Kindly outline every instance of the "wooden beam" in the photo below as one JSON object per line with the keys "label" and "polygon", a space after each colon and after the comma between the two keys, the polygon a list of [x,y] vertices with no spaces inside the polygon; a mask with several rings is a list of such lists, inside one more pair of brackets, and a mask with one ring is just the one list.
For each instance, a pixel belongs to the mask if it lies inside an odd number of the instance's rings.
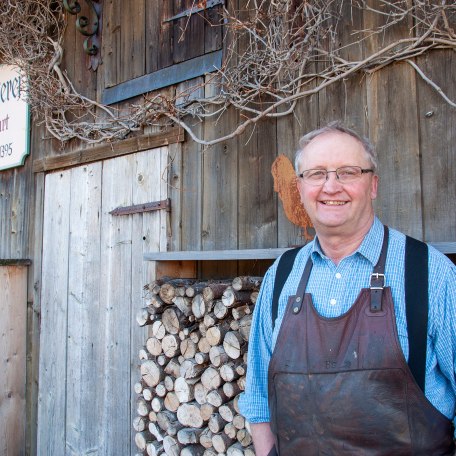
{"label": "wooden beam", "polygon": [[160,147],[184,141],[185,138],[183,129],[176,127],[155,134],[138,136],[116,142],[99,145],[91,148],[87,148],[59,156],[52,156],[38,159],[33,162],[33,172],[36,173],[49,171],[88,163],[107,159],[123,155],[134,153],[141,151]]}
{"label": "wooden beam", "polygon": [[0,266],[28,266],[32,264],[32,261],[29,259],[0,259]]}
{"label": "wooden beam", "polygon": [[[269,249],[255,249],[233,250],[201,251],[186,251],[152,252],[144,254],[145,261],[198,261],[207,260],[211,261],[218,260],[250,260],[273,259],[277,258],[290,248],[271,248]],[[456,253],[456,242],[429,242],[428,244],[445,254],[452,254]]]}
{"label": "wooden beam", "polygon": [[108,105],[120,102],[139,95],[166,87],[213,72],[220,68],[222,63],[222,51],[220,50],[173,65],[143,76],[136,78],[106,89],[102,92],[102,103]]}

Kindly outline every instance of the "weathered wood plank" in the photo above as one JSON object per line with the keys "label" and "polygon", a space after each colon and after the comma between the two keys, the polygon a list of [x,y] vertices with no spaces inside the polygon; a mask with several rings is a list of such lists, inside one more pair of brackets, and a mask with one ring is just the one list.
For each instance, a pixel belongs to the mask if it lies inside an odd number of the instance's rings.
{"label": "weathered wood plank", "polygon": [[104,354],[103,328],[105,309],[100,304],[99,274],[102,266],[100,262],[100,249],[93,246],[99,246],[101,226],[100,209],[101,205],[102,163],[98,163],[74,168],[64,172],[71,173],[71,201],[69,211],[71,231],[69,251],[68,280],[67,379],[66,426],[66,447],[68,453],[73,452],[83,454],[102,448],[100,437],[104,425],[99,418],[99,412],[103,403],[104,382],[97,379],[101,360]]}
{"label": "weathered wood plank", "polygon": [[[456,156],[454,146],[456,135],[456,110],[444,101],[433,88],[424,81],[421,77],[417,76],[417,87],[418,95],[421,166],[424,238],[429,241],[456,241],[456,225],[455,221],[456,205]],[[416,63],[423,70],[424,74],[437,84],[451,100],[456,101],[456,84],[452,83],[450,75],[454,75],[456,70],[456,59],[453,51],[440,51],[417,59]]]}
{"label": "weathered wood plank", "polygon": [[121,32],[121,52],[122,64],[120,68],[120,78],[119,82],[124,82],[134,78],[145,75],[145,0],[135,0],[128,3],[122,7],[122,12],[120,20]]}
{"label": "weathered wood plank", "polygon": [[35,173],[63,168],[92,162],[120,156],[179,142],[184,141],[184,133],[182,129],[178,128],[172,128],[162,132],[141,136],[131,138],[110,144],[105,144],[59,156],[51,156],[36,160],[33,164],[33,170]]}
{"label": "weathered wood plank", "polygon": [[2,317],[0,321],[0,359],[1,363],[0,376],[0,382],[2,386],[0,394],[0,454],[20,455],[25,453],[26,395],[26,345],[24,341],[26,337],[27,313],[27,267],[19,266],[0,266],[0,310]]}
{"label": "weathered wood plank", "polygon": [[44,212],[44,219],[46,223],[43,232],[43,257],[41,299],[41,325],[39,381],[37,446],[38,454],[60,454],[65,447],[65,434],[62,430],[62,426],[65,422],[67,374],[66,367],[67,345],[68,289],[69,239],[70,227],[69,223],[70,191],[71,176],[69,172],[57,172],[46,176],[46,190]]}
{"label": "weathered wood plank", "polygon": [[[419,153],[419,141],[417,123],[416,87],[414,70],[405,64],[389,66],[368,77],[367,94],[368,104],[369,136],[376,147],[379,163],[379,189],[375,209],[382,222],[417,238],[422,238],[422,219]],[[400,24],[389,28],[387,33],[372,36],[366,42],[366,52],[373,52],[395,40],[409,35],[412,24]],[[365,10],[364,17],[364,28],[380,26],[377,15]]]}
{"label": "weathered wood plank", "polygon": [[113,217],[108,213],[116,207],[133,204],[132,189],[132,182],[135,177],[135,155],[129,155],[105,161],[103,165],[102,185],[102,195],[101,263],[103,267],[100,273],[100,302],[105,311],[102,324],[104,328],[104,403],[98,414],[103,425],[102,436],[104,443],[104,454],[129,454],[131,445],[131,435],[130,426],[125,426],[131,414],[129,399],[132,393],[130,383],[131,371],[130,322],[134,321],[131,314],[132,252],[132,217]]}
{"label": "weathered wood plank", "polygon": [[115,0],[108,0],[103,2],[103,20],[102,43],[102,54],[103,64],[98,72],[99,79],[103,81],[99,86],[99,90],[106,87],[112,87],[120,82],[120,71],[122,65],[121,44],[121,23],[120,19],[121,15],[121,3]]}

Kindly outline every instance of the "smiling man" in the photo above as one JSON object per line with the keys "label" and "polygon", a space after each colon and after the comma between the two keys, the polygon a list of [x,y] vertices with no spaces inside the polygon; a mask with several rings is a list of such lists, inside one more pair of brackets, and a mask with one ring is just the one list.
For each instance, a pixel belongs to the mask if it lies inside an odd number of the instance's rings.
{"label": "smiling man", "polygon": [[332,123],[301,138],[295,162],[301,201],[316,229],[316,237],[311,243],[277,260],[265,276],[255,309],[249,344],[247,387],[240,400],[241,411],[250,423],[257,456],[340,455],[453,455],[455,450],[453,442],[456,388],[456,267],[438,251],[383,225],[375,216],[372,201],[376,198],[378,181],[376,155],[370,142],[339,123]]}

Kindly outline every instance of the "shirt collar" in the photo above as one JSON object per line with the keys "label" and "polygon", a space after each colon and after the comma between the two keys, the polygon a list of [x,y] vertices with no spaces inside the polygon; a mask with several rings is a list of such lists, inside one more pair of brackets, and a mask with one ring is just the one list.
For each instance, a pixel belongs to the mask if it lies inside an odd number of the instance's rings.
{"label": "shirt collar", "polygon": [[[366,258],[372,265],[376,265],[380,256],[384,232],[383,225],[377,217],[374,217],[374,222],[358,248],[352,255],[359,254]],[[317,235],[313,241],[311,252],[312,260],[315,261],[316,255],[320,256],[322,258],[327,258],[322,250]]]}

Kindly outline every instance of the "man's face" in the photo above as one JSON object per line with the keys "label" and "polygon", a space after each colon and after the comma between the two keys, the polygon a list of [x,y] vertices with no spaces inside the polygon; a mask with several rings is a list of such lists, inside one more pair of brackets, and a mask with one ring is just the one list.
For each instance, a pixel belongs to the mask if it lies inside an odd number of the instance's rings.
{"label": "man's face", "polygon": [[[328,173],[328,179],[324,184],[317,186],[308,185],[299,177],[297,183],[302,202],[318,233],[332,235],[353,236],[366,227],[374,216],[372,200],[376,198],[377,192],[378,177],[370,173],[362,174],[359,179],[348,184],[341,184],[337,179],[335,173]],[[306,146],[301,156],[299,166],[299,173],[305,170],[319,168],[331,171],[343,166],[358,166],[362,168],[372,168],[361,143],[351,136],[341,132],[329,132],[316,137]]]}

